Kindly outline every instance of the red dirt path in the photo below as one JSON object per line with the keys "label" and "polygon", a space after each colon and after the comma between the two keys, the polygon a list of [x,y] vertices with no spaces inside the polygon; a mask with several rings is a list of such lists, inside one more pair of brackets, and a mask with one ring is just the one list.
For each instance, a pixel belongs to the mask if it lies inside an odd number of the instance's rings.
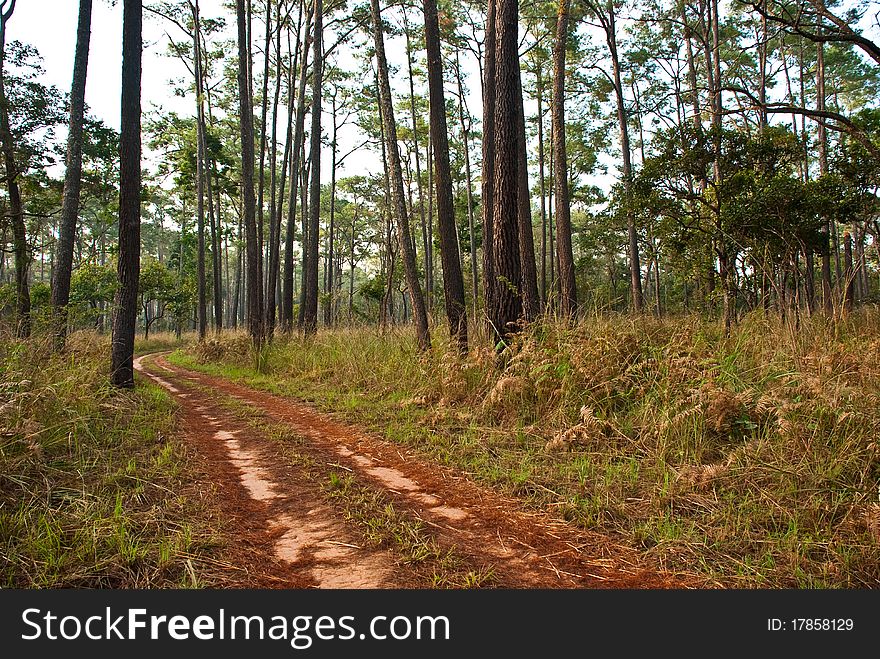
{"label": "red dirt path", "polygon": [[215,377],[171,365],[161,354],[138,359],[136,367],[171,393],[180,404],[182,431],[210,466],[209,470],[236,520],[232,531],[264,539],[253,543],[253,551],[265,553],[263,565],[274,573],[270,584],[279,587],[428,587],[424,577],[397,559],[392,551],[366,548],[355,524],[345,521],[327,500],[320,485],[283,455],[254,428],[218,401],[229,396],[264,415],[268,421],[286,426],[305,441],[295,449],[320,464],[346,470],[361,484],[383,491],[393,501],[396,509],[424,522],[438,544],[463,557],[474,570],[493,573],[492,586],[516,588],[700,588],[708,586],[693,577],[665,573],[642,564],[636,552],[606,536],[581,530],[567,523],[522,508],[522,504],[476,484],[449,468],[424,462],[397,445],[331,419],[306,405]]}

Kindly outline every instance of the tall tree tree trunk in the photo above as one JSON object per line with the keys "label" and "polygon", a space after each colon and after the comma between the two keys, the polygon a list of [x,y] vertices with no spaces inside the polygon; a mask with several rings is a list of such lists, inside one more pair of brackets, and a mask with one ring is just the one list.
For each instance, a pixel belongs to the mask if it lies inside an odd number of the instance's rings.
{"label": "tall tree tree trunk", "polygon": [[257,204],[258,221],[257,228],[258,232],[259,250],[261,257],[261,284],[263,280],[262,273],[262,263],[264,244],[264,207],[265,185],[265,163],[267,140],[268,118],[268,84],[270,65],[270,56],[272,25],[272,18],[271,11],[274,3],[266,0],[265,34],[264,49],[264,64],[262,86],[260,140]]}
{"label": "tall tree tree trunk", "polygon": [[243,221],[246,234],[247,264],[247,310],[249,331],[255,348],[259,350],[263,346],[264,337],[263,328],[261,255],[260,242],[257,234],[254,187],[254,140],[252,102],[252,92],[248,81],[249,59],[249,50],[245,0],[236,0],[238,35],[238,53],[239,65],[238,76],[240,125],[242,156],[242,195]]}
{"label": "tall tree tree trunk", "polygon": [[517,68],[516,82],[518,86],[517,93],[517,119],[520,124],[518,131],[518,155],[519,161],[517,179],[519,246],[521,266],[521,283],[523,303],[523,318],[528,322],[535,320],[540,313],[540,301],[537,284],[537,271],[535,255],[528,168],[525,117],[523,103],[523,93],[519,68]]}
{"label": "tall tree tree trunk", "polygon": [[485,55],[483,85],[483,122],[481,189],[481,204],[484,298],[484,305],[487,315],[490,305],[495,297],[496,280],[493,257],[493,236],[494,220],[493,216],[495,148],[494,126],[495,116],[496,36],[495,29],[497,6],[497,0],[488,0],[485,34]]}
{"label": "tall tree tree trunk", "polygon": [[[276,80],[273,103],[270,154],[270,205],[268,254],[265,283],[264,322],[267,339],[272,340],[276,317],[276,299],[277,277],[280,249],[279,239],[280,227],[279,198],[277,186],[277,153],[278,141],[277,131],[278,109],[280,101],[282,73],[281,52],[281,6],[279,3],[276,7],[275,61]],[[285,146],[284,167],[286,167],[287,150]]]}
{"label": "tall tree tree trunk", "polygon": [[69,300],[74,244],[80,200],[81,183],[84,104],[91,30],[92,0],[80,0],[77,35],[71,91],[68,141],[59,237],[52,279],[52,304],[55,315],[56,348],[60,350],[64,347],[67,330],[67,307]]}
{"label": "tall tree tree trunk", "polygon": [[205,339],[207,331],[207,318],[205,252],[206,247],[205,234],[205,212],[206,148],[201,61],[201,47],[199,33],[199,26],[198,4],[191,5],[194,23],[194,65],[197,111],[197,151],[196,186],[197,214],[197,296],[198,334],[200,342]]}
{"label": "tall tree tree trunk", "polygon": [[[831,272],[831,233],[830,221],[826,219],[821,230],[822,236],[821,273],[823,296],[823,306],[825,313],[830,314],[834,313],[833,290]],[[818,111],[825,111],[825,77],[824,44],[820,42],[817,46],[816,77],[816,107]],[[818,151],[819,173],[821,177],[828,173],[827,140],[826,127],[820,120],[817,124],[818,136]]]}
{"label": "tall tree tree trunk", "polygon": [[852,311],[854,304],[854,282],[855,276],[853,258],[852,239],[849,231],[845,231],[843,236],[844,248],[844,283],[843,310],[847,313]]}
{"label": "tall tree tree trunk", "polygon": [[285,260],[282,291],[282,324],[285,332],[293,331],[293,311],[295,268],[293,247],[296,228],[296,207],[304,134],[305,106],[305,92],[307,79],[308,55],[311,39],[310,32],[313,15],[313,4],[307,14],[305,31],[297,51],[302,53],[302,61],[299,67],[299,80],[297,92],[296,113],[293,146],[291,152],[291,181],[285,242]]}
{"label": "tall tree tree trunk", "polygon": [[633,311],[640,313],[644,307],[644,296],[641,283],[641,266],[634,212],[630,202],[633,176],[629,130],[620,66],[616,33],[616,17],[613,2],[609,1],[606,6],[606,20],[604,24],[611,61],[617,109],[618,126],[621,146],[623,186],[626,208],[628,243],[628,252],[630,264],[630,291]]}
{"label": "tall tree tree trunk", "polygon": [[440,243],[445,305],[450,334],[456,342],[461,353],[466,353],[468,348],[466,303],[456,226],[449,153],[439,25],[436,0],[423,0],[430,107],[430,127],[437,192],[438,227]]}
{"label": "tall tree tree trunk", "polygon": [[303,328],[306,334],[315,334],[317,330],[318,278],[318,257],[320,213],[321,129],[321,104],[323,68],[323,7],[322,0],[315,0],[314,21],[314,61],[313,72],[310,158],[311,164],[310,196],[309,203],[309,226],[307,248],[308,261],[306,265]]}
{"label": "tall tree tree trunk", "polygon": [[569,8],[569,0],[560,0],[557,20],[556,37],[553,51],[554,67],[553,106],[552,110],[554,159],[555,215],[559,286],[560,284],[560,312],[562,316],[570,319],[574,317],[577,307],[576,287],[572,244],[567,156],[565,132],[565,111],[564,107],[566,66],[566,46],[568,38]]}
{"label": "tall tree tree trunk", "polygon": [[19,174],[15,160],[15,155],[10,126],[8,100],[6,95],[4,66],[5,62],[6,28],[15,8],[15,0],[0,2],[0,137],[3,143],[3,154],[9,199],[9,213],[12,226],[13,246],[15,258],[16,304],[17,321],[16,334],[19,338],[29,337],[31,330],[31,319],[30,314],[31,306],[28,275],[31,257],[27,242],[27,235],[18,178]]}
{"label": "tall tree tree trunk", "polygon": [[540,198],[541,228],[541,251],[539,291],[542,309],[546,308],[547,300],[547,217],[544,160],[545,156],[544,147],[543,116],[543,83],[542,72],[539,65],[536,71],[536,91],[538,110],[537,124],[538,136],[538,155]]}
{"label": "tall tree tree trunk", "polygon": [[462,133],[462,140],[464,146],[468,218],[469,238],[469,245],[473,302],[473,319],[477,314],[477,304],[479,292],[479,277],[477,261],[474,215],[474,209],[472,191],[472,174],[469,149],[470,143],[470,136],[465,116],[463,84],[459,60],[458,50],[456,50],[456,72],[458,88],[458,101],[459,117]]}
{"label": "tall tree tree trunk", "polygon": [[141,126],[142,0],[124,0],[123,7],[120,161],[118,283],[113,320],[111,351],[111,383],[118,387],[134,387],[133,361],[135,330],[138,308],[138,290],[140,267]]}
{"label": "tall tree tree trunk", "polygon": [[494,331],[494,344],[500,348],[509,343],[513,334],[517,332],[523,309],[521,288],[522,282],[519,219],[520,215],[519,200],[520,195],[521,139],[522,122],[519,117],[520,94],[518,47],[518,0],[497,0],[495,59],[495,123],[494,128],[495,158],[493,192],[493,265],[497,282],[487,311]]}
{"label": "tall tree tree trunk", "polygon": [[419,214],[422,235],[425,264],[425,294],[430,300],[432,293],[433,265],[431,261],[432,227],[427,223],[423,189],[418,134],[418,125],[415,101],[412,56],[412,49],[410,28],[405,9],[403,13],[404,23],[404,32],[406,40],[406,46],[408,73],[410,113],[412,126]]}
{"label": "tall tree tree trunk", "polygon": [[417,333],[419,348],[424,351],[430,348],[430,336],[428,327],[427,316],[412,245],[404,195],[402,170],[398,148],[396,123],[393,114],[393,101],[391,93],[381,17],[378,0],[371,0],[371,11],[376,53],[381,107],[388,161],[390,166],[392,199],[397,226],[398,240],[403,261],[406,281],[410,294]]}

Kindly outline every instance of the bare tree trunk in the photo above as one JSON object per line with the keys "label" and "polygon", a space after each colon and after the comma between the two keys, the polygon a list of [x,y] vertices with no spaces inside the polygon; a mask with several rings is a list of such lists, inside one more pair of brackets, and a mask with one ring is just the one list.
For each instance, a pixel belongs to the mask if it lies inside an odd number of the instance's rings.
{"label": "bare tree trunk", "polygon": [[430,300],[432,293],[433,274],[432,251],[431,247],[432,241],[432,227],[427,223],[423,190],[419,147],[417,114],[415,102],[412,57],[412,50],[410,29],[405,9],[403,12],[408,72],[410,113],[412,126],[419,214],[421,226],[425,264],[425,294]]}
{"label": "bare tree trunk", "polygon": [[484,305],[487,313],[495,297],[496,281],[493,256],[494,224],[493,214],[495,149],[494,124],[495,118],[496,35],[495,30],[497,7],[497,0],[488,0],[485,34],[485,56],[483,86],[483,122],[481,193],[481,206],[484,294]]}
{"label": "bare tree trunk", "polygon": [[844,248],[844,284],[843,307],[844,312],[848,313],[852,311],[854,304],[854,266],[853,259],[852,240],[850,232],[846,231],[843,236]]}
{"label": "bare tree trunk", "polygon": [[521,289],[524,321],[530,322],[536,319],[540,313],[540,300],[537,284],[537,272],[535,254],[528,170],[525,117],[523,103],[523,94],[520,68],[516,68],[516,83],[517,119],[519,123],[517,148],[519,161],[517,175],[518,224],[521,270]]}
{"label": "bare tree trunk", "polygon": [[469,237],[469,244],[471,272],[471,280],[473,300],[473,317],[476,318],[479,289],[479,277],[477,259],[475,234],[474,211],[472,191],[472,174],[469,149],[470,141],[470,135],[465,118],[463,85],[458,53],[456,49],[456,71],[458,87],[458,99],[459,117],[462,133],[462,139],[464,147],[465,163]]}
{"label": "bare tree trunk", "polygon": [[541,70],[539,66],[536,72],[536,92],[538,108],[538,152],[540,199],[541,227],[541,250],[540,273],[540,297],[542,309],[547,305],[547,217],[544,160],[545,156],[544,149],[543,118],[543,80]]}
{"label": "bare tree trunk", "polygon": [[378,0],[371,0],[371,11],[376,52],[380,97],[388,160],[390,164],[392,200],[397,224],[398,240],[404,264],[404,270],[413,308],[419,346],[422,351],[430,348],[430,338],[426,311],[410,236],[410,230],[406,210],[402,172],[396,136],[397,132],[396,124],[393,114],[393,107],[384,42],[383,30]]}
{"label": "bare tree trunk", "polygon": [[567,318],[573,318],[577,308],[576,286],[572,245],[567,156],[565,137],[565,111],[564,107],[566,66],[565,60],[568,35],[569,9],[569,0],[560,0],[553,54],[554,62],[554,79],[552,116],[553,120],[554,176],[556,199],[555,205],[556,209],[555,217],[560,289],[560,313]]}
{"label": "bare tree trunk", "polygon": [[320,211],[321,131],[321,114],[323,67],[323,7],[322,0],[315,0],[314,21],[314,61],[312,81],[311,140],[310,148],[311,174],[309,196],[309,220],[307,250],[308,260],[306,264],[303,318],[303,329],[306,334],[315,334],[317,330],[318,278],[318,259]]}
{"label": "bare tree trunk", "polygon": [[[823,250],[821,256],[821,272],[823,296],[823,306],[825,313],[830,314],[834,313],[833,290],[831,272],[831,230],[830,221],[826,218],[822,228],[822,238]],[[818,111],[825,111],[825,77],[824,44],[820,42],[817,46],[816,77],[816,107]],[[820,176],[828,174],[827,140],[826,127],[820,120],[817,124],[818,136],[818,159]]]}
{"label": "bare tree trunk", "polygon": [[257,204],[258,222],[257,226],[259,246],[261,275],[260,279],[263,284],[262,265],[264,242],[264,201],[265,179],[265,163],[268,121],[268,83],[270,63],[270,55],[272,24],[271,10],[274,3],[266,0],[265,36],[264,47],[264,64],[262,88],[260,136],[260,154],[258,180]]}
{"label": "bare tree trunk", "polygon": [[16,334],[19,338],[29,337],[31,330],[31,321],[30,314],[31,306],[28,275],[31,257],[27,242],[27,236],[18,178],[19,174],[16,163],[9,120],[9,110],[5,87],[5,75],[3,69],[5,62],[6,27],[15,7],[15,0],[11,0],[9,6],[4,0],[0,5],[0,137],[3,143],[3,153],[9,199],[9,212],[12,228],[15,260],[16,302],[17,323]]}
{"label": "bare tree trunk", "polygon": [[140,267],[141,121],[142,0],[123,0],[123,34],[122,57],[120,163],[118,282],[113,320],[111,350],[111,382],[115,387],[134,387],[133,361],[135,330],[138,308],[138,290]]}
{"label": "bare tree trunk", "polygon": [[641,284],[641,268],[637,234],[634,213],[630,203],[632,183],[632,175],[631,152],[628,120],[622,83],[616,33],[616,20],[613,2],[609,1],[606,5],[607,9],[605,26],[606,38],[611,58],[617,108],[618,125],[621,145],[623,186],[627,212],[628,252],[630,264],[630,289],[633,312],[640,313],[644,307],[644,296]]}
{"label": "bare tree trunk", "polygon": [[493,287],[492,298],[487,310],[494,332],[494,344],[500,348],[507,344],[516,331],[523,312],[521,285],[522,280],[520,240],[520,200],[521,135],[522,123],[519,117],[521,98],[519,79],[518,40],[518,0],[497,0],[495,59],[495,123],[494,127],[495,157],[493,192],[493,264],[497,284]]}
{"label": "bare tree trunk", "polygon": [[[267,339],[271,340],[274,334],[276,315],[276,292],[280,250],[279,240],[280,228],[280,203],[283,192],[278,196],[277,183],[277,129],[278,109],[280,101],[282,73],[281,52],[281,4],[276,6],[275,63],[276,82],[273,101],[270,155],[270,206],[268,255],[265,282],[264,324]],[[284,168],[286,168],[287,150],[290,143],[286,143]]]}
{"label": "bare tree trunk", "polygon": [[66,158],[66,167],[58,244],[52,279],[52,304],[55,314],[56,349],[63,349],[67,331],[67,307],[69,300],[74,244],[80,200],[82,163],[82,148],[85,92],[91,31],[92,0],[80,0],[77,35],[70,105],[69,128]]}
{"label": "bare tree trunk", "polygon": [[310,30],[314,11],[311,7],[307,14],[305,32],[298,47],[298,52],[302,52],[302,61],[300,65],[297,95],[295,128],[291,158],[291,181],[285,242],[285,260],[282,293],[282,324],[285,332],[293,331],[293,309],[295,272],[293,246],[296,228],[296,205],[304,135],[305,105],[305,94],[308,64],[308,54],[311,43]]}
{"label": "bare tree trunk", "polygon": [[466,353],[468,348],[466,302],[457,235],[450,166],[448,138],[438,15],[436,0],[423,0],[430,106],[430,127],[437,192],[438,227],[439,231],[445,305],[450,334],[457,343],[459,352]]}
{"label": "bare tree trunk", "polygon": [[200,342],[205,339],[207,330],[206,290],[205,253],[205,208],[206,152],[205,125],[204,120],[201,57],[201,46],[199,34],[198,2],[192,6],[194,25],[194,65],[197,111],[197,157],[196,180],[197,220],[197,292],[198,334]]}
{"label": "bare tree trunk", "polygon": [[245,0],[236,0],[238,35],[238,55],[239,65],[238,76],[240,127],[242,155],[242,169],[243,221],[246,234],[247,252],[247,309],[249,331],[255,348],[259,350],[263,346],[264,336],[263,329],[261,252],[259,239],[257,235],[254,188],[254,139],[252,105],[252,91],[248,82],[249,60],[249,48],[245,4]]}

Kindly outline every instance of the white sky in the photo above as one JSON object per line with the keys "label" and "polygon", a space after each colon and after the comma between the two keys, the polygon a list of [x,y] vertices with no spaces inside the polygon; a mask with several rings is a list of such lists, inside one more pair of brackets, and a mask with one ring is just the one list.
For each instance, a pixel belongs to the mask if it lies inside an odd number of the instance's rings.
{"label": "white sky", "polygon": [[[45,71],[42,81],[68,93],[71,84],[79,0],[18,0],[14,14],[8,25],[8,40],[19,40],[35,46],[42,57]],[[94,0],[86,98],[90,113],[118,131],[120,125],[122,1],[118,0],[111,6],[111,0]],[[142,82],[142,107],[145,114],[159,107],[166,111],[173,110],[184,116],[192,116],[195,101],[191,95],[185,98],[174,97],[171,81],[191,76],[179,60],[167,56],[166,29],[177,40],[181,39],[178,28],[145,11],[144,16],[144,52]],[[380,171],[380,157],[367,149],[345,161],[338,176]],[[222,0],[201,0],[200,7],[203,17],[225,16],[228,36],[234,38],[235,16],[222,7]],[[386,42],[391,64],[400,67],[400,79],[395,87],[402,93],[407,92],[401,85],[406,63],[402,38]],[[360,142],[353,129],[346,127],[339,137],[340,153],[344,153]],[[479,84],[475,72],[469,82],[469,106],[472,113],[480,109]],[[262,19],[254,16],[255,51],[261,47]],[[322,180],[330,180],[329,152],[322,155]],[[477,70],[468,53],[463,53],[462,64],[464,72]],[[286,112],[279,108],[279,135],[283,135]],[[325,43],[335,42],[335,37],[327,30]],[[261,56],[256,55],[255,68],[261,69]],[[52,175],[61,176],[64,169],[59,165]],[[351,61],[351,54],[340,52],[345,61]],[[326,132],[331,119],[325,114],[324,123]],[[150,155],[145,152],[145,166],[150,167]],[[66,131],[63,126],[57,132],[62,139]],[[401,115],[397,123],[409,120]],[[325,103],[324,111],[329,113],[329,104]],[[427,93],[417,87],[416,93]]]}

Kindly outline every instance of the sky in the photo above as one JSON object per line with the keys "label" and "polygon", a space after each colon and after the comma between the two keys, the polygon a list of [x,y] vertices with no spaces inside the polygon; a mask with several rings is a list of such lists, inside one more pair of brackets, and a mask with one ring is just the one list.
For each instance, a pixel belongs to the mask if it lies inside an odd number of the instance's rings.
{"label": "sky", "polygon": [[[67,93],[70,89],[75,48],[79,0],[18,0],[15,11],[8,25],[8,40],[18,40],[35,46],[42,57],[45,73],[41,80]],[[94,0],[86,98],[90,113],[118,131],[120,127],[122,1]],[[142,83],[142,107],[145,114],[159,108],[186,116],[193,115],[195,102],[192,95],[182,98],[174,95],[172,81],[191,76],[178,58],[168,57],[166,30],[178,40],[181,36],[178,28],[145,11],[144,16],[144,45]],[[349,158],[342,166],[339,176],[378,172],[382,166],[380,156],[367,150]],[[200,9],[203,16],[212,17],[223,15],[228,19],[228,38],[234,38],[234,15],[222,8],[223,0],[201,0]],[[387,43],[389,61],[405,70],[405,57],[401,39]],[[339,153],[344,153],[362,141],[353,128],[346,128],[339,137]],[[479,86],[476,77],[471,77],[468,102],[472,112],[480,109]],[[322,157],[322,181],[330,181],[329,150],[325,148]],[[286,111],[279,110],[279,134],[283,135]],[[352,54],[339,50],[343,65],[352,60]],[[145,152],[145,166],[149,168],[156,155]],[[54,177],[63,175],[63,166],[59,164],[51,173]],[[463,60],[463,69],[476,71],[476,65]],[[67,131],[59,126],[58,137],[63,140]],[[255,18],[255,33],[259,32],[262,24]],[[328,43],[336,39],[328,32],[325,39]],[[324,115],[325,132],[331,119]],[[256,68],[260,68],[260,56],[256,56]],[[256,40],[261,42],[261,34],[255,34]],[[402,116],[397,121],[408,119]]]}

